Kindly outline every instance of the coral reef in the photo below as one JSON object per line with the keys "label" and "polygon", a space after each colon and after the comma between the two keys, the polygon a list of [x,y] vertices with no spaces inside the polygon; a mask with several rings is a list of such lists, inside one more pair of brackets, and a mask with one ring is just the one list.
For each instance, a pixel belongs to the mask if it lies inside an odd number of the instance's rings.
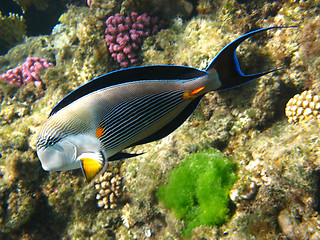
{"label": "coral reef", "polygon": [[235,164],[218,151],[213,150],[201,151],[188,157],[177,167],[170,172],[168,178],[168,184],[160,187],[157,194],[160,200],[164,203],[165,207],[173,210],[177,218],[184,219],[186,223],[186,227],[183,232],[184,236],[190,237],[193,228],[203,225],[209,226],[223,224],[228,218],[229,192],[236,178],[235,169]]}
{"label": "coral reef", "polygon": [[294,97],[290,99],[286,106],[285,113],[288,118],[288,122],[292,123],[304,121],[312,119],[320,119],[320,112],[319,114],[320,106],[320,96],[315,94],[312,91],[308,90],[310,91],[305,91],[300,94],[295,95]]}
{"label": "coral reef", "polygon": [[45,59],[41,59],[37,57],[28,57],[25,63],[24,63],[20,66],[13,69],[8,70],[7,72],[1,75],[0,74],[0,78],[5,80],[10,84],[14,84],[19,86],[29,84],[27,83],[33,82],[35,86],[39,87],[43,87],[43,83],[39,75],[39,73],[42,69],[46,69],[54,65]]}
{"label": "coral reef", "polygon": [[[238,179],[228,194],[233,202],[227,221],[216,226],[200,226],[193,229],[191,239],[319,239],[319,165],[320,148],[319,133],[319,122],[311,118],[302,124],[289,124],[285,115],[285,106],[291,97],[308,89],[312,91],[313,96],[320,91],[318,45],[320,20],[318,16],[320,1],[279,1],[177,0],[173,1],[91,0],[89,8],[84,1],[67,0],[68,7],[53,30],[48,26],[48,35],[24,38],[22,43],[9,50],[6,55],[0,56],[0,74],[21,65],[30,56],[38,56],[56,64],[38,74],[47,88],[39,88],[32,84],[19,87],[0,79],[0,239],[181,239],[181,232],[189,221],[179,219],[157,199],[157,189],[168,181],[169,171],[177,168],[186,157],[203,149],[217,148],[236,162]],[[97,206],[97,191],[93,185],[87,185],[80,170],[46,173],[41,167],[35,151],[35,144],[38,132],[53,106],[73,89],[99,75],[119,68],[119,64],[109,57],[104,34],[107,18],[118,13],[128,17],[132,11],[158,17],[165,20],[165,29],[144,40],[139,56],[142,65],[153,64],[180,64],[204,69],[222,48],[239,36],[257,28],[275,25],[288,26],[299,25],[299,27],[272,31],[257,36],[243,43],[237,51],[241,69],[248,74],[285,66],[285,68],[239,88],[207,94],[187,122],[169,136],[159,141],[131,148],[129,152],[145,154],[125,161],[120,168],[115,162],[109,163],[118,167],[121,179],[122,196],[117,200],[117,207],[105,209]],[[49,8],[61,6],[50,0]],[[27,10],[34,8],[35,4],[27,6]],[[34,4],[35,0],[25,0]]]}
{"label": "coral reef", "polygon": [[107,27],[105,31],[105,39],[110,53],[114,60],[118,62],[120,66],[124,68],[138,61],[137,54],[140,49],[144,39],[145,38],[153,34],[156,34],[163,26],[163,22],[159,21],[157,17],[150,17],[145,14],[138,16],[137,12],[132,12],[129,16],[125,17],[119,14],[114,15],[109,17],[106,21]]}

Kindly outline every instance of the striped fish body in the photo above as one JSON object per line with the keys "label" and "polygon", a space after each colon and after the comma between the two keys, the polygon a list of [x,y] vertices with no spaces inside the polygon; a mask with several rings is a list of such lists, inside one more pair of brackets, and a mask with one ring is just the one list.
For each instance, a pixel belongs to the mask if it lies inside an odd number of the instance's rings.
{"label": "striped fish body", "polygon": [[169,134],[182,124],[193,112],[204,95],[211,91],[231,88],[245,83],[275,70],[251,75],[244,75],[240,70],[235,51],[239,44],[256,33],[279,27],[271,27],[251,32],[237,39],[225,47],[216,57],[205,71],[194,68],[179,66],[146,66],[126,69],[106,74],[95,79],[80,87],[63,98],[53,109],[39,134],[37,146],[37,153],[44,169],[50,171],[58,171],[75,169],[81,167],[88,181],[92,180],[95,176],[105,168],[108,160],[115,160],[135,156],[121,152],[124,148],[157,140]]}
{"label": "striped fish body", "polygon": [[[187,80],[153,80],[135,81],[119,85],[112,86],[101,89],[86,95],[76,100],[48,118],[43,127],[39,135],[39,139],[46,139],[46,136],[54,136],[55,142],[59,139],[63,139],[76,147],[76,152],[72,158],[71,164],[63,164],[63,166],[57,166],[57,160],[51,159],[54,166],[49,166],[49,161],[42,162],[44,169],[51,170],[68,170],[81,167],[79,161],[73,161],[80,155],[87,152],[102,152],[107,159],[119,152],[123,149],[149,136],[165,126],[173,119],[194,99],[210,90],[217,89],[220,85],[216,72],[214,70],[212,74],[205,74],[201,77]],[[201,91],[189,96],[193,90],[202,88]],[[39,147],[38,154],[41,160],[42,151]]]}

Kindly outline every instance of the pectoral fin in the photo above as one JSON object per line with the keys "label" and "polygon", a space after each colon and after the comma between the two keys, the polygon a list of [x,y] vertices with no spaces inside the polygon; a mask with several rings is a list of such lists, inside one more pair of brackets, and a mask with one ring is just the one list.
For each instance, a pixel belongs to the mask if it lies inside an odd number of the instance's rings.
{"label": "pectoral fin", "polygon": [[108,161],[117,161],[130,158],[138,156],[144,154],[142,153],[137,153],[139,154],[131,153],[120,152],[118,153],[117,153],[109,158],[108,157]]}
{"label": "pectoral fin", "polygon": [[84,153],[79,156],[78,159],[80,162],[81,168],[84,175],[87,181],[89,182],[96,177],[101,170],[104,169],[107,164],[107,162],[104,156],[101,152],[96,152],[98,153]]}

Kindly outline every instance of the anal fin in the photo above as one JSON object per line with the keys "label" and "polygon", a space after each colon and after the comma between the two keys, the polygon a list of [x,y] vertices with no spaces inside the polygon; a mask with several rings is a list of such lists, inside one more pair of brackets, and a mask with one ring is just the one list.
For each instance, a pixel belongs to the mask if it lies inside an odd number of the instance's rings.
{"label": "anal fin", "polygon": [[81,168],[84,175],[88,183],[89,182],[90,182],[106,167],[107,163],[107,162],[102,152],[98,152],[94,153],[84,153],[79,156],[78,159],[80,162]]}

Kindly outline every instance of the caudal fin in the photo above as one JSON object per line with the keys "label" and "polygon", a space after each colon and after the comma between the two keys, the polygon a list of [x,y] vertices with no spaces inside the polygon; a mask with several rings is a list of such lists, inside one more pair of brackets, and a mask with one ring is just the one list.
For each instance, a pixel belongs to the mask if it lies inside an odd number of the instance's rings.
{"label": "caudal fin", "polygon": [[246,75],[241,71],[237,57],[236,52],[237,47],[244,41],[250,37],[258,33],[266,31],[271,29],[288,28],[280,26],[281,27],[275,26],[264,28],[252,31],[240,37],[229,44],[215,57],[209,66],[205,71],[210,71],[210,69],[215,69],[218,73],[218,75],[222,85],[221,84],[220,90],[225,89],[232,88],[243,84],[260,77],[266,74],[282,69],[283,68],[279,68],[264,72],[248,75]]}

